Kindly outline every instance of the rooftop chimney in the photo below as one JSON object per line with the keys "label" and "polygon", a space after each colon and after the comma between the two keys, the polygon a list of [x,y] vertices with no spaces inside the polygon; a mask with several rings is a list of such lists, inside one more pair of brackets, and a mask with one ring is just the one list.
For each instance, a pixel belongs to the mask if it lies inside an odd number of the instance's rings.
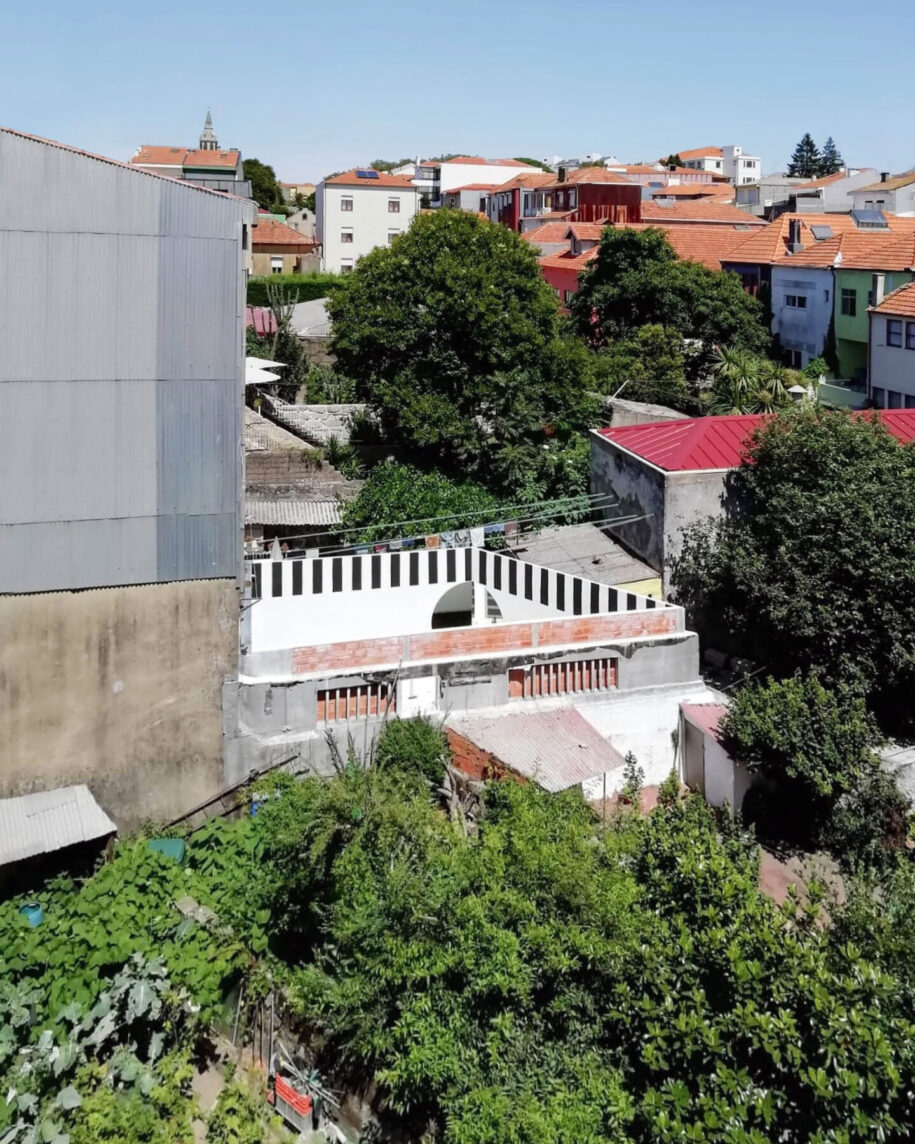
{"label": "rooftop chimney", "polygon": [[890,172],[886,171],[881,173],[880,178],[880,182],[885,183],[889,181],[890,177]]}
{"label": "rooftop chimney", "polygon": [[798,219],[789,219],[788,242],[788,247],[789,253],[795,253],[802,250],[801,235],[801,221]]}

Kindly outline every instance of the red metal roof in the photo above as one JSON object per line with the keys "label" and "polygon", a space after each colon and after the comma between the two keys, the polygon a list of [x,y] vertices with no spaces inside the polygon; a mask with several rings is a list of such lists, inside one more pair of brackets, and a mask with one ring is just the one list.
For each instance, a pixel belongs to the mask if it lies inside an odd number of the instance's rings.
{"label": "red metal roof", "polygon": [[259,336],[267,336],[276,333],[277,327],[276,319],[271,309],[264,307],[246,306],[246,326],[254,329]]}
{"label": "red metal roof", "polygon": [[[739,464],[754,430],[767,420],[767,415],[729,415],[685,419],[598,430],[600,435],[665,471],[671,472],[731,469]],[[915,440],[915,410],[882,410],[876,411],[876,416],[900,443],[907,444]]]}
{"label": "red metal roof", "polygon": [[728,707],[721,704],[713,703],[696,704],[681,702],[680,709],[686,719],[695,726],[713,737],[718,738],[718,726]]}

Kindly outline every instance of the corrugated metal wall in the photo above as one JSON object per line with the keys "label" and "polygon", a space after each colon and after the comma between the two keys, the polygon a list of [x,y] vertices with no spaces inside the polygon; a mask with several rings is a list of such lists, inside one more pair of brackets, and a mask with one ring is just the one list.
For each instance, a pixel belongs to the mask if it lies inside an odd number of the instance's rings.
{"label": "corrugated metal wall", "polygon": [[252,216],[252,206],[0,130],[0,519],[0,592],[23,592],[212,577],[236,577],[239,571],[244,287],[240,228]]}

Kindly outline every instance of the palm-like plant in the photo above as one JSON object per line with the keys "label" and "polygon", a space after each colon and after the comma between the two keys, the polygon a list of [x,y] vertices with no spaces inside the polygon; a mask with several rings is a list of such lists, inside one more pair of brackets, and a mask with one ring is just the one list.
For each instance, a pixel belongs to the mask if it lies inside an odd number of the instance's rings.
{"label": "palm-like plant", "polygon": [[716,376],[709,412],[718,415],[756,413],[769,413],[791,402],[785,386],[786,369],[779,364],[738,349],[718,347],[715,352],[716,361],[712,369]]}

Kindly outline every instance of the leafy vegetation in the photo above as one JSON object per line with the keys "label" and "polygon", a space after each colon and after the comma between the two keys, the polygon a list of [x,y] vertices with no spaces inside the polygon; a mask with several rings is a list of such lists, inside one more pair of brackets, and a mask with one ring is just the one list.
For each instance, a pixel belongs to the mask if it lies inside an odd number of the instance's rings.
{"label": "leafy vegetation", "polygon": [[247,285],[247,305],[264,307],[269,305],[268,286],[278,286],[286,290],[289,297],[296,303],[329,296],[338,287],[342,280],[342,276],[324,272],[263,276],[249,278]]}
{"label": "leafy vegetation", "polygon": [[252,196],[258,206],[272,213],[286,214],[286,204],[273,167],[266,164],[255,158],[243,159],[243,170],[245,179],[250,181],[252,186]]}
{"label": "leafy vegetation", "polygon": [[832,137],[828,138],[821,153],[809,132],[801,138],[790,158],[787,175],[812,179],[838,173],[846,165]]}
{"label": "leafy vegetation", "polygon": [[420,216],[392,248],[379,248],[362,258],[329,299],[334,326],[334,349],[340,371],[356,380],[360,394],[373,408],[387,444],[406,450],[412,463],[479,483],[499,495],[536,497],[586,491],[588,475],[587,429],[597,410],[589,389],[588,353],[580,343],[563,336],[556,299],[541,277],[533,251],[516,234],[462,211],[443,210]]}
{"label": "leafy vegetation", "polygon": [[771,337],[764,324],[762,304],[745,293],[736,275],[712,271],[694,262],[679,260],[660,228],[649,228],[640,232],[627,228],[604,228],[596,256],[582,271],[579,288],[570,305],[571,319],[580,336],[596,349],[604,349],[616,342],[634,337],[644,325],[661,326],[697,343],[699,351],[688,360],[693,376],[701,376],[717,345],[764,355],[771,348]]}
{"label": "leafy vegetation", "polygon": [[677,595],[707,639],[747,655],[777,678],[815,670],[826,685],[849,687],[862,694],[886,730],[901,730],[913,719],[910,697],[915,679],[915,629],[910,618],[915,601],[915,447],[899,445],[874,417],[830,411],[815,406],[795,409],[771,420],[758,432],[744,462],[728,478],[725,512],[722,520],[690,529],[673,575]]}
{"label": "leafy vegetation", "polygon": [[719,347],[714,352],[714,366],[715,379],[708,412],[717,415],[771,413],[792,403],[787,390],[788,386],[795,383],[797,375],[772,360],[749,353],[744,350]]}

